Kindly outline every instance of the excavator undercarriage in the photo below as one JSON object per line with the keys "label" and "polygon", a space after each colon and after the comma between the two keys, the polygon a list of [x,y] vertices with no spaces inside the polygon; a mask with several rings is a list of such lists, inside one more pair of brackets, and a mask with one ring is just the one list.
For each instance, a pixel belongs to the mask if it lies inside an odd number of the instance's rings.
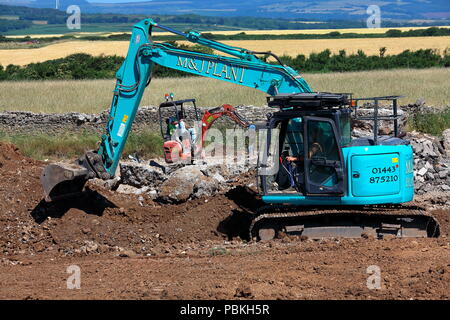
{"label": "excavator undercarriage", "polygon": [[269,205],[260,208],[254,215],[249,228],[249,235],[250,239],[269,240],[279,237],[283,234],[301,236],[314,239],[337,237],[351,238],[370,237],[381,239],[387,236],[404,237],[438,237],[440,233],[439,223],[422,207],[402,205],[386,205],[354,207],[344,207],[337,209],[333,209],[321,207],[297,207],[278,205]]}

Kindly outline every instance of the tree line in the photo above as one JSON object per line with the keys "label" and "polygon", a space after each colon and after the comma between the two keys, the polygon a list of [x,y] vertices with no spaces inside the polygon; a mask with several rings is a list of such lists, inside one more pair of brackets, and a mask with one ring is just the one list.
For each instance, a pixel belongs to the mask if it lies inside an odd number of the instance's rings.
{"label": "tree line", "polygon": [[[443,54],[431,49],[423,49],[416,51],[406,50],[396,55],[386,55],[386,48],[380,48],[379,55],[368,56],[361,50],[354,54],[347,54],[344,49],[335,55],[328,49],[318,53],[312,53],[307,57],[301,54],[295,57],[285,56],[280,57],[282,62],[300,72],[341,72],[371,70],[405,68],[450,67],[450,51],[446,50]],[[117,56],[95,56],[79,53],[64,58],[29,64],[25,66],[9,65],[5,67],[0,64],[0,81],[11,80],[38,80],[61,79],[105,79],[114,78],[116,73],[125,58]],[[156,78],[171,77],[185,77],[193,75],[187,73],[156,65],[152,76]],[[209,48],[178,46],[182,48],[211,53]],[[269,57],[261,57],[266,60]]]}
{"label": "tree line", "polygon": [[368,56],[361,50],[354,54],[347,54],[345,50],[340,50],[337,54],[333,54],[327,49],[319,53],[312,53],[307,57],[301,54],[296,57],[284,56],[280,58],[283,63],[301,72],[343,72],[386,69],[409,68],[450,67],[450,50],[445,50],[442,55],[436,49],[422,49],[415,51],[406,50],[401,53],[394,55],[386,55],[386,47],[379,48],[379,55],[374,55]]}
{"label": "tree line", "polygon": [[[233,35],[229,35],[206,33],[202,33],[202,36],[208,39],[217,41],[230,40],[289,40],[312,39],[337,39],[360,38],[381,38],[404,37],[414,37],[437,36],[450,36],[450,28],[431,27],[424,29],[413,29],[406,31],[395,29],[391,29],[383,33],[357,33],[333,31],[325,34],[304,34],[300,33],[294,34],[246,34],[244,31]],[[156,35],[154,40],[170,40],[168,39],[163,39],[163,37]],[[177,40],[174,36],[171,40]]]}
{"label": "tree line", "polygon": [[[404,31],[396,29],[391,29],[383,33],[374,33],[370,34],[358,33],[348,33],[335,31],[324,34],[304,34],[300,33],[296,34],[248,34],[242,32],[232,35],[227,35],[215,33],[201,33],[207,39],[218,41],[235,40],[290,40],[313,39],[339,39],[362,38],[381,38],[404,37],[419,37],[442,36],[450,36],[450,28],[429,27],[431,28],[419,29]],[[10,38],[0,35],[0,42],[19,42],[38,41],[41,43],[51,43],[60,40],[67,40],[72,39],[76,40],[99,41],[130,41],[130,33],[123,33],[121,34],[114,34],[106,36],[89,35],[76,37],[69,34],[61,36],[47,37],[36,37]],[[185,39],[180,36],[174,35],[159,35],[156,33],[152,35],[152,40],[157,41],[176,41]],[[0,32],[2,27],[0,19]]]}

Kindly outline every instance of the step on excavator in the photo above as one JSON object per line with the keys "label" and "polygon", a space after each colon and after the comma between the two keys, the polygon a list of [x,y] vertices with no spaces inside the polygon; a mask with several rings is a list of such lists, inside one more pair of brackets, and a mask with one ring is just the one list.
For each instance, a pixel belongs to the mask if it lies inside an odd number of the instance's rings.
{"label": "step on excavator", "polygon": [[[410,205],[414,195],[413,151],[409,142],[399,137],[397,106],[398,96],[392,96],[354,99],[351,94],[315,92],[297,71],[283,64],[277,56],[270,52],[257,52],[230,46],[204,38],[197,31],[183,33],[157,23],[151,19],[146,19],[134,25],[127,56],[118,72],[108,121],[98,149],[87,153],[71,165],[59,163],[51,164],[45,168],[41,179],[47,201],[55,201],[68,195],[81,192],[86,182],[91,178],[111,179],[114,175],[144,91],[150,83],[152,70],[155,64],[193,74],[253,88],[268,93],[267,104],[277,110],[267,116],[265,143],[261,144],[257,166],[259,196],[264,204],[254,212],[248,232],[250,238],[269,240],[284,233],[314,238],[331,237],[360,237],[365,235],[380,238],[387,236],[406,237],[438,237],[440,232],[438,222],[421,207]],[[211,48],[226,55],[208,54],[179,49],[169,44],[152,42],[151,33],[156,28],[173,33],[193,43]],[[358,103],[369,103],[374,106],[372,116],[352,115],[361,121],[372,121],[374,136],[352,140],[351,131],[352,113],[358,110]],[[394,124],[393,136],[380,136],[378,129],[381,119]],[[378,104],[384,100],[392,106],[392,115],[378,115]],[[267,63],[259,56],[274,58],[277,63]]]}
{"label": "step on excavator", "polygon": [[[169,164],[181,162],[186,163],[193,163],[194,159],[201,159],[205,157],[203,151],[208,131],[217,120],[224,117],[232,121],[237,125],[243,128],[255,129],[256,127],[239,114],[233,106],[227,104],[207,110],[203,114],[201,120],[195,99],[187,99],[174,101],[174,94],[165,94],[165,102],[161,103],[158,110],[159,119],[161,134],[164,140],[163,146],[165,162]],[[201,128],[196,130],[195,125],[196,123],[200,124]],[[186,104],[191,105],[191,110],[186,110]],[[191,116],[187,117],[190,112]],[[190,125],[186,122],[190,121]]]}

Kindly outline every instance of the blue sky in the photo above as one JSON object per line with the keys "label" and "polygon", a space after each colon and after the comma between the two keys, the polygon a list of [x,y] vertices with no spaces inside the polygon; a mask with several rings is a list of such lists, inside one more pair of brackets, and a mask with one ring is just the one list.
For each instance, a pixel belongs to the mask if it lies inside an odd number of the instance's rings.
{"label": "blue sky", "polygon": [[139,2],[150,1],[148,0],[86,0],[89,2],[106,3],[116,3],[133,2]]}

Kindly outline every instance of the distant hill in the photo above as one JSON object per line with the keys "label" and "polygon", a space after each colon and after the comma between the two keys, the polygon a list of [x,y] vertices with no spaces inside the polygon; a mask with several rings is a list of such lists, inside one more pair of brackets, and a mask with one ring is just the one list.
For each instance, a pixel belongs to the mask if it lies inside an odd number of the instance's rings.
{"label": "distant hill", "polygon": [[[56,4],[57,0],[0,0],[0,4],[7,5],[26,6],[40,8],[50,8],[55,9]],[[73,4],[84,6],[89,6],[89,2],[84,0],[59,0],[60,8],[67,8],[68,5]]]}
{"label": "distant hill", "polygon": [[[195,14],[215,16],[243,16],[319,20],[357,20],[368,17],[366,10],[369,5],[376,4],[380,5],[382,18],[386,19],[405,20],[418,19],[422,20],[437,19],[450,19],[450,0],[386,0],[382,1],[362,0],[305,0],[301,1],[287,0],[253,0],[249,1],[235,0],[188,0],[166,0],[139,2],[129,2],[123,0],[124,3],[97,3],[93,0],[59,0],[61,9],[65,10],[68,5],[74,4],[79,5],[84,12],[99,13],[146,14]],[[30,6],[42,8],[55,8],[55,0],[0,0],[0,3],[15,4],[21,3]]]}
{"label": "distant hill", "polygon": [[[364,23],[360,21],[330,21],[312,24],[296,21],[267,18],[243,17],[226,17],[204,16],[191,14],[173,15],[147,14],[143,13],[137,14],[122,14],[88,13],[82,8],[82,21],[84,28],[88,32],[97,32],[114,31],[118,32],[129,31],[134,23],[150,16],[158,22],[165,25],[184,30],[188,27],[198,30],[231,30],[254,29],[302,29],[319,28],[332,29],[364,27]],[[65,26],[68,15],[63,7],[59,10],[48,8],[38,8],[22,6],[12,6],[0,4],[0,33],[25,34],[55,34],[72,32]]]}
{"label": "distant hill", "polygon": [[4,5],[0,4],[0,15],[11,16],[16,16],[20,18],[20,20],[46,20],[49,24],[60,23],[64,23],[67,18],[65,12],[59,10],[46,8],[34,8],[22,6],[12,6]]}
{"label": "distant hill", "polygon": [[[120,32],[129,31],[133,24],[147,17],[151,17],[159,23],[183,30],[187,28],[194,28],[199,31],[256,29],[260,30],[275,29],[273,30],[294,29],[298,30],[307,29],[331,29],[362,28],[366,26],[367,16],[356,16],[345,19],[337,19],[338,15],[332,15],[333,19],[323,20],[319,19],[291,18],[283,14],[283,19],[277,18],[273,14],[269,17],[265,17],[258,9],[258,7],[246,10],[246,15],[252,12],[261,13],[260,17],[242,16],[236,16],[241,11],[230,11],[230,9],[214,9],[218,10],[229,10],[220,15],[218,11],[201,11],[201,5],[195,10],[205,13],[201,15],[190,13],[183,9],[176,9],[172,6],[162,5],[163,1],[155,1],[152,5],[157,7],[161,6],[161,10],[149,9],[149,2],[120,4],[105,3],[101,4],[89,3],[85,0],[59,0],[59,10],[52,8],[55,0],[20,0],[14,1],[15,5],[20,1],[24,6],[1,4],[12,0],[0,0],[0,33],[9,34],[55,34],[72,32],[65,26],[68,15],[66,12],[67,6],[77,3],[81,7],[83,28],[89,32]],[[391,28],[407,26],[417,26],[450,25],[450,20],[427,20],[423,19],[407,20],[395,20],[383,18],[381,26]],[[184,8],[186,1],[173,0],[171,4],[177,3],[176,8]],[[166,14],[167,7],[171,7],[173,11],[177,11],[181,14]],[[191,0],[205,5],[206,0]],[[254,0],[254,4],[263,3],[267,0]],[[98,11],[109,12],[113,11],[117,13],[98,13]],[[245,1],[239,8],[248,6]],[[136,12],[134,15],[124,12]],[[434,16],[440,16],[436,11]],[[381,15],[384,17],[384,10]]]}

